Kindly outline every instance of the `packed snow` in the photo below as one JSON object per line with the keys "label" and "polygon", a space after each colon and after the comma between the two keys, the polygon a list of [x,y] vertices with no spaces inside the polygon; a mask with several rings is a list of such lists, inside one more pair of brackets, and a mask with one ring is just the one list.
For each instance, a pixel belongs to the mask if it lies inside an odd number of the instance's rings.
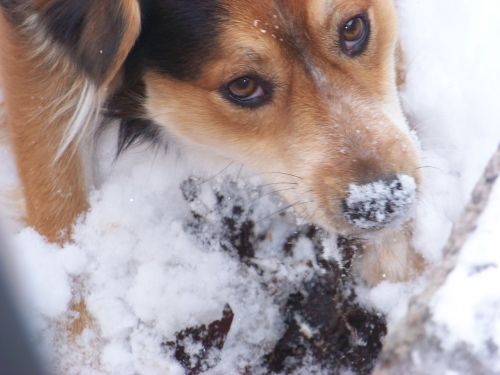
{"label": "packed snow", "polygon": [[[90,196],[91,208],[75,227],[75,242],[61,247],[49,244],[32,229],[23,227],[17,218],[22,209],[12,154],[0,133],[0,204],[5,231],[11,233],[6,260],[33,336],[57,372],[68,374],[183,374],[184,370],[164,346],[182,329],[209,323],[221,318],[226,305],[230,305],[235,317],[223,350],[207,357],[206,366],[219,362],[211,374],[231,374],[241,370],[272,349],[284,329],[280,310],[287,295],[311,278],[318,265],[311,240],[300,237],[292,257],[283,257],[281,250],[286,239],[293,235],[301,223],[275,193],[276,189],[237,165],[220,160],[209,160],[173,147],[166,151],[145,146],[133,148],[115,162],[116,132],[112,129],[103,135],[98,146],[98,184]],[[414,244],[431,266],[440,260],[441,250],[475,183],[500,140],[500,49],[495,47],[500,33],[500,5],[497,0],[397,0],[402,40],[408,65],[407,84],[401,94],[402,102],[423,149],[423,188],[416,208],[417,226]],[[433,333],[445,355],[467,348],[481,365],[493,374],[500,373],[500,234],[497,228],[500,217],[500,186],[497,186],[490,204],[474,237],[469,240],[460,258],[459,265],[432,301]],[[388,314],[388,330],[405,314],[408,299],[425,286],[425,274],[417,280],[397,284],[384,282],[373,288],[358,291],[362,302]],[[246,218],[253,218],[256,233],[262,233],[261,250],[253,261],[258,267],[240,260],[246,256],[229,251],[235,239],[219,242],[219,234],[235,223],[220,221],[236,208],[246,207],[237,224],[244,227]],[[72,319],[68,309],[76,284],[94,320],[76,344],[61,335],[60,323]],[[339,259],[334,236],[322,237],[325,259]],[[450,374],[470,374],[458,364],[446,364]],[[403,199],[410,199],[413,184],[406,180]],[[443,366],[437,363],[427,373],[442,373]],[[187,350],[193,352],[199,350],[193,342]],[[387,189],[373,189],[386,197]]]}

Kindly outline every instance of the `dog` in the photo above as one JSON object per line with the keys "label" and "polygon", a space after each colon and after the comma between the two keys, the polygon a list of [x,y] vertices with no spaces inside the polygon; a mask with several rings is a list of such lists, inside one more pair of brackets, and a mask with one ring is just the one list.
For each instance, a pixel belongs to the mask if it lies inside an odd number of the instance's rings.
{"label": "dog", "polygon": [[52,242],[64,242],[71,239],[71,228],[78,216],[88,208],[86,194],[91,182],[91,144],[99,126],[118,119],[120,123],[119,150],[123,150],[138,140],[180,142],[243,164],[264,175],[271,183],[279,181],[280,175],[294,176],[296,188],[281,193],[301,215],[336,234],[368,238],[359,268],[365,280],[373,285],[382,279],[403,280],[419,272],[423,263],[411,245],[411,211],[418,197],[420,183],[418,147],[408,127],[398,97],[397,19],[392,0],[115,0],[0,0],[1,72],[7,110],[7,123],[26,203],[26,222]]}

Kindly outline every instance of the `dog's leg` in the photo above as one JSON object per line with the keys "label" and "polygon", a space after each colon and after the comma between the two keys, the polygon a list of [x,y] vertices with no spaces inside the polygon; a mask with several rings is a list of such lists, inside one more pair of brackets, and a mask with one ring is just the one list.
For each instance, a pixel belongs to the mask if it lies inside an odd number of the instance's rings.
{"label": "dog's leg", "polygon": [[65,115],[62,100],[70,103],[79,99],[74,97],[78,92],[75,88],[74,76],[67,77],[67,72],[59,67],[50,71],[50,66],[34,54],[31,46],[16,34],[3,17],[0,21],[0,33],[2,37],[2,79],[7,110],[7,123],[26,202],[26,221],[53,242],[62,242],[70,236],[69,229],[77,217],[86,207],[84,179],[79,155],[74,145],[70,145],[58,159],[56,157],[63,140],[65,128],[71,117],[70,111]]}

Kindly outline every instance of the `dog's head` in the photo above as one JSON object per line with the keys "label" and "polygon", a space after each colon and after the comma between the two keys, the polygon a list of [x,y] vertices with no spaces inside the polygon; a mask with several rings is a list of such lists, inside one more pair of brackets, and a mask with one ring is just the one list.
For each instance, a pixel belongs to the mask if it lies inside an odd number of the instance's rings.
{"label": "dog's head", "polygon": [[[343,233],[357,233],[382,228],[405,216],[418,190],[418,155],[400,107],[396,88],[395,59],[397,38],[395,11],[391,0],[147,0],[93,1],[33,0],[41,10],[46,28],[64,48],[69,49],[76,62],[97,86],[113,87],[112,111],[133,126],[133,133],[143,130],[149,134],[165,132],[187,143],[198,145],[247,165],[266,176],[274,183],[284,182],[282,194],[304,215],[326,228]],[[147,121],[154,123],[154,133]]]}

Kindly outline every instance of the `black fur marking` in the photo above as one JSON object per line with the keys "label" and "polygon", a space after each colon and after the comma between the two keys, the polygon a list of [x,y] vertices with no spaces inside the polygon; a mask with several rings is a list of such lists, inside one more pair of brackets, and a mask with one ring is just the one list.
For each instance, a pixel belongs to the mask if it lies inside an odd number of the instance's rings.
{"label": "black fur marking", "polygon": [[117,153],[118,156],[130,147],[145,142],[149,142],[155,145],[160,144],[160,134],[161,130],[160,127],[149,120],[143,119],[132,118],[130,119],[123,119],[120,124]]}
{"label": "black fur marking", "polygon": [[144,83],[140,80],[136,80],[140,77],[134,66],[127,65],[125,71],[131,79],[125,80],[121,89],[110,100],[105,111],[106,115],[110,118],[119,119],[120,123],[117,153],[117,157],[131,146],[145,142],[149,142],[156,144],[160,144],[160,127],[153,122],[147,119],[143,105],[145,98],[145,88]]}
{"label": "black fur marking", "polygon": [[110,117],[120,119],[120,126],[118,146],[118,155],[133,145],[143,142],[161,143],[161,128],[152,121],[147,119],[147,114],[143,107],[146,98],[144,80],[144,71],[152,69],[175,79],[187,80],[196,78],[200,73],[207,60],[215,53],[218,40],[218,30],[221,19],[225,13],[219,4],[218,0],[144,0],[140,3],[142,13],[143,25],[141,35],[125,64],[123,85],[108,103],[107,113]]}
{"label": "black fur marking", "polygon": [[181,80],[195,79],[207,61],[216,53],[220,22],[226,13],[220,4],[218,0],[147,0],[142,3],[144,23],[142,35],[138,44],[147,66]]}
{"label": "black fur marking", "polygon": [[113,97],[108,101],[105,113],[109,118],[120,119],[120,124],[117,153],[117,157],[130,147],[145,142],[149,142],[155,145],[161,144],[161,128],[152,121],[147,119],[146,111],[143,107],[146,96],[145,92],[146,90],[142,77],[142,67],[137,58],[137,54],[132,54],[126,62],[124,70],[124,74],[125,78],[121,87]]}
{"label": "black fur marking", "polygon": [[0,0],[0,6],[9,12],[18,11],[23,7],[23,1],[21,0]]}
{"label": "black fur marking", "polygon": [[120,120],[119,136],[118,140],[117,157],[131,146],[145,142],[149,142],[156,145],[161,143],[161,128],[152,121],[147,119],[143,105],[145,98],[145,87],[142,81],[137,81],[138,75],[132,79],[131,69],[128,65],[125,70],[131,77],[130,81],[126,80],[121,90],[110,100],[106,109],[106,113],[108,117]]}
{"label": "black fur marking", "polygon": [[143,106],[146,99],[146,89],[140,71],[136,71],[136,67],[132,68],[127,63],[124,70],[125,74],[125,78],[120,88],[108,101],[105,110],[105,114],[109,117],[117,119],[132,118],[146,118],[146,112]]}
{"label": "black fur marking", "polygon": [[80,40],[83,29],[85,25],[88,9],[90,3],[86,1],[69,1],[59,0],[52,3],[48,9],[42,13],[41,17],[45,22],[50,32],[54,39],[70,48],[76,48]]}
{"label": "black fur marking", "polygon": [[27,17],[35,12],[34,8],[30,2],[29,4],[24,0],[0,0],[0,5],[6,18],[12,25],[16,27],[21,26]]}
{"label": "black fur marking", "polygon": [[115,1],[92,0],[55,0],[40,15],[51,36],[58,42],[64,45],[79,66],[98,84],[102,82],[113,63],[120,44],[124,29],[124,22],[120,7]]}
{"label": "black fur marking", "polygon": [[5,10],[10,12],[15,9],[19,6],[19,0],[0,0],[0,6],[5,9]]}

